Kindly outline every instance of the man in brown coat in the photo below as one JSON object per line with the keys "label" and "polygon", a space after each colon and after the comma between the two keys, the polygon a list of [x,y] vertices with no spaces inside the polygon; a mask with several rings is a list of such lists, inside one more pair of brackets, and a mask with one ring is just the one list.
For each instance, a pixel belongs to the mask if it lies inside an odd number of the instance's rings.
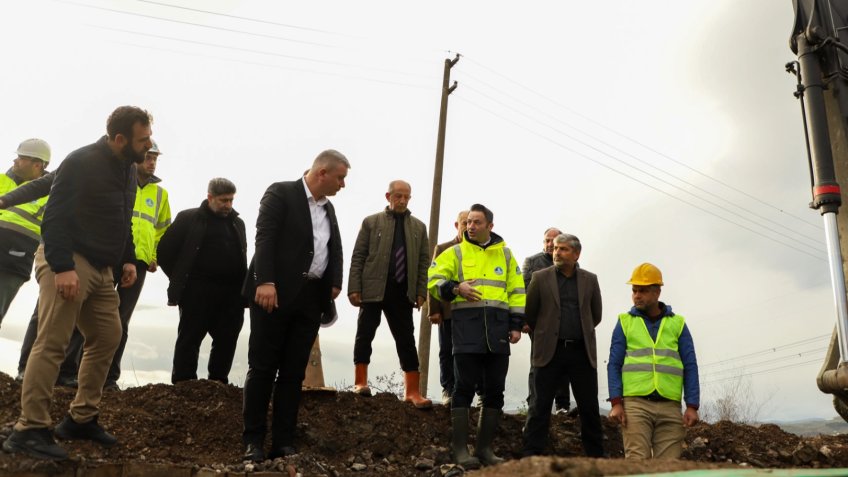
{"label": "man in brown coat", "polygon": [[[442,388],[442,403],[449,407],[455,381],[453,369],[452,340],[451,326],[449,322],[451,307],[449,302],[443,302],[428,293],[428,317],[431,324],[438,325],[440,380]],[[466,228],[466,221],[469,211],[464,209],[458,215],[454,225],[457,231],[457,235],[449,241],[436,245],[433,254],[433,260],[449,248],[460,243]]]}
{"label": "man in brown coat", "polygon": [[536,368],[535,381],[537,404],[529,413],[524,432],[524,456],[541,455],[547,446],[551,407],[557,389],[564,380],[570,381],[580,414],[582,443],[587,456],[601,458],[604,454],[599,410],[595,328],[601,321],[602,309],[601,295],[596,275],[579,267],[577,262],[582,248],[578,237],[563,233],[554,239],[553,266],[535,272],[527,293],[526,319],[534,334],[531,364]]}
{"label": "man in brown coat", "polygon": [[385,196],[389,204],[385,209],[364,219],[353,250],[351,261],[348,296],[350,304],[360,308],[354,347],[355,381],[354,393],[370,397],[371,391],[367,384],[367,369],[372,353],[372,343],[383,312],[394,338],[402,370],[405,374],[405,400],[418,408],[432,407],[431,401],[421,396],[419,384],[419,361],[414,339],[413,308],[420,309],[427,294],[427,271],[429,263],[429,248],[426,227],[420,220],[412,216],[407,206],[411,196],[411,185],[404,181],[396,180],[391,182]]}

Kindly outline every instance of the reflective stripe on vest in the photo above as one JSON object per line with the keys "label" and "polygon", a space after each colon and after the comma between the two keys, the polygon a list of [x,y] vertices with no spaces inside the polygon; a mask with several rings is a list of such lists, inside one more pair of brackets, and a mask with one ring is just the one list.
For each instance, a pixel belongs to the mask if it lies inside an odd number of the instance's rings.
{"label": "reflective stripe on vest", "polygon": [[[41,241],[41,228],[44,211],[49,196],[45,196],[31,202],[10,207],[4,210],[0,210],[0,227],[20,233],[36,241]],[[7,192],[20,186],[7,174],[0,176],[0,189]],[[19,185],[27,184],[24,182]]]}
{"label": "reflective stripe on vest", "polygon": [[[453,308],[459,309],[493,307],[507,310],[514,314],[523,314],[525,310],[524,288],[513,283],[513,289],[509,289],[510,284],[506,281],[508,276],[515,276],[514,272],[510,267],[512,256],[510,249],[504,246],[502,248],[503,253],[498,255],[486,254],[485,249],[479,251],[472,248],[478,246],[463,242],[452,247],[456,257],[457,281],[461,282],[466,281],[463,264],[469,260],[463,255],[471,255],[475,261],[478,255],[486,260],[482,266],[472,261],[471,267],[475,268],[475,275],[490,268],[492,278],[475,278],[474,286],[481,294],[481,300],[476,302],[469,302],[459,296],[453,303]],[[435,274],[429,277],[430,281],[438,279],[437,286],[441,286],[448,278]],[[468,247],[468,254],[464,254],[463,247]],[[502,263],[498,258],[504,259]],[[496,271],[500,269],[500,274]]]}
{"label": "reflective stripe on vest", "polygon": [[656,391],[663,397],[676,401],[681,401],[683,389],[683,363],[678,351],[678,339],[686,322],[681,315],[676,315],[663,317],[657,335],[656,342],[652,339],[644,321],[641,317],[625,313],[618,316],[627,345],[622,373],[623,396],[646,396]]}

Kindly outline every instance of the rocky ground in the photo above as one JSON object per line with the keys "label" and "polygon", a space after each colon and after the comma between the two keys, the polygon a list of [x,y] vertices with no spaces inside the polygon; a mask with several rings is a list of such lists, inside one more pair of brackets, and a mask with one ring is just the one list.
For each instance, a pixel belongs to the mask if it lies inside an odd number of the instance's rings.
{"label": "rocky ground", "polygon": [[[171,465],[193,474],[236,474],[274,472],[294,476],[439,476],[459,473],[449,465],[449,410],[439,405],[428,411],[416,410],[386,392],[367,399],[350,393],[309,392],[304,395],[300,414],[298,455],[254,465],[241,462],[241,388],[203,380],[174,385],[158,384],[105,393],[100,422],[121,440],[117,446],[107,451],[90,443],[62,442],[73,458],[69,462],[51,463],[0,452],[0,475],[71,474],[79,469],[118,467],[142,463]],[[683,460],[666,462],[624,462],[619,429],[604,418],[605,443],[611,459],[580,458],[579,419],[562,416],[553,417],[551,457],[520,459],[522,416],[506,415],[495,443],[496,452],[510,460],[502,465],[468,474],[482,476],[528,476],[617,475],[738,466],[757,468],[848,468],[848,436],[800,437],[783,431],[775,425],[749,426],[725,422],[712,425],[700,424],[688,431]],[[20,410],[20,384],[0,372],[0,439],[5,439]],[[56,423],[65,413],[74,391],[57,387],[51,413]]]}

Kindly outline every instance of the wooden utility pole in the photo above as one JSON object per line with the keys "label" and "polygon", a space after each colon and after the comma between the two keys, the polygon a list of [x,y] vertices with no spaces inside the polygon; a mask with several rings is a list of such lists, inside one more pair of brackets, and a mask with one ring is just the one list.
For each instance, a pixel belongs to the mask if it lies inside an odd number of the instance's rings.
{"label": "wooden utility pole", "polygon": [[[434,172],[428,238],[431,251],[438,242],[439,221],[444,155],[446,122],[447,118],[448,97],[457,87],[456,80],[450,87],[450,69],[461,59],[458,53],[453,60],[445,58],[438,134],[436,156]],[[429,310],[426,301],[421,311],[419,342],[418,346],[420,379],[420,391],[423,396],[427,396],[431,334],[431,325],[429,321]]]}

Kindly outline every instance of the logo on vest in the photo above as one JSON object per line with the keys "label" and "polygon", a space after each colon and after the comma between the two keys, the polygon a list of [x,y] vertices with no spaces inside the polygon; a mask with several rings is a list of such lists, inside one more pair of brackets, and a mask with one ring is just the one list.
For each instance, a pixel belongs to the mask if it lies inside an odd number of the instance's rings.
{"label": "logo on vest", "polygon": [[504,274],[504,270],[500,266],[496,266],[498,267],[495,267],[494,271],[496,275],[502,275]]}
{"label": "logo on vest", "polygon": [[145,202],[148,207],[152,207],[154,206],[154,202],[151,198],[147,198],[145,201]]}

